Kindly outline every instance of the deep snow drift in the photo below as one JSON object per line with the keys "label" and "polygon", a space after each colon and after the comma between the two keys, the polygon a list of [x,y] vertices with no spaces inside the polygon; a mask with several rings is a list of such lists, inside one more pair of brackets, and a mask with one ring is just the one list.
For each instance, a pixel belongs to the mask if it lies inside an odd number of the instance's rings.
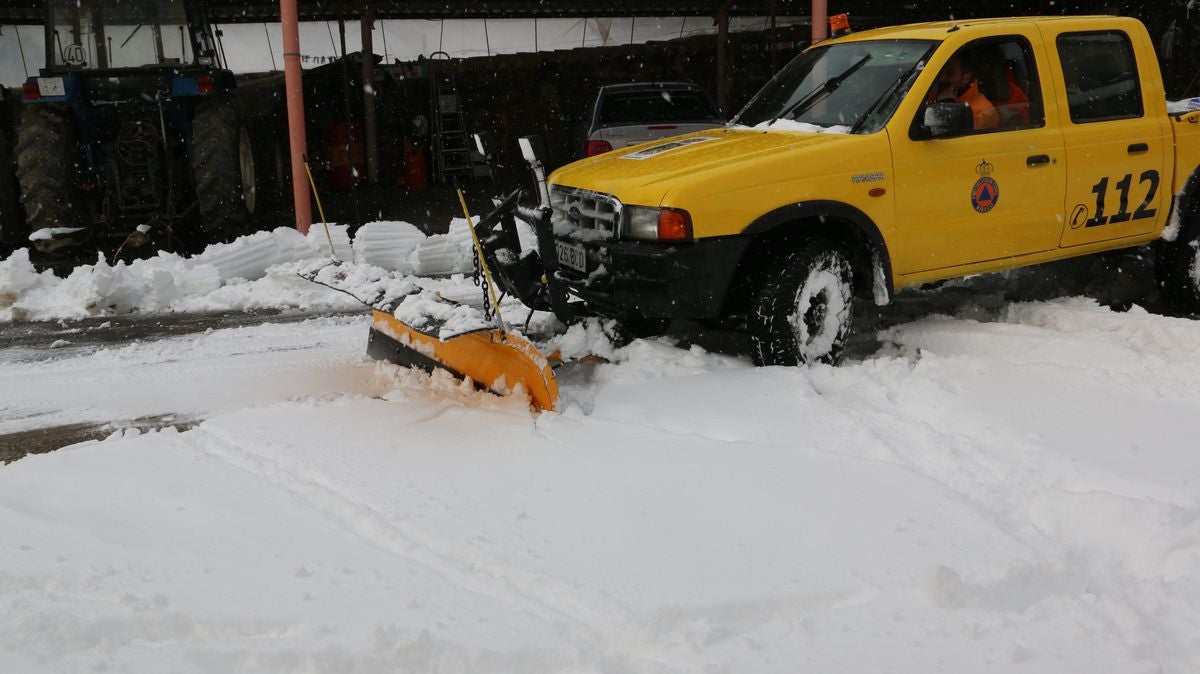
{"label": "deep snow drift", "polygon": [[[42,351],[0,349],[0,434],[77,420],[110,421],[173,413],[189,424],[147,433],[132,430],[0,467],[0,665],[2,671],[349,672],[1192,672],[1200,668],[1200,466],[1195,427],[1200,414],[1200,323],[1131,309],[1119,313],[1084,297],[1009,302],[1001,278],[991,276],[916,295],[912,321],[904,305],[887,310],[875,344],[842,368],[752,368],[746,360],[659,338],[606,349],[611,362],[561,369],[562,411],[534,415],[519,397],[501,398],[362,357],[368,318],[353,314],[236,328],[92,349]],[[337,292],[288,286],[306,261],[297,257],[253,281],[224,283],[188,294],[171,274],[173,298],[124,302],[137,311],[247,305],[257,283],[296,306],[346,308]],[[574,349],[605,347],[599,334],[579,328],[562,340]],[[40,279],[59,307],[85,307],[81,297]],[[11,307],[33,314],[45,305],[24,290]],[[445,292],[479,293],[466,279],[437,281]]]}

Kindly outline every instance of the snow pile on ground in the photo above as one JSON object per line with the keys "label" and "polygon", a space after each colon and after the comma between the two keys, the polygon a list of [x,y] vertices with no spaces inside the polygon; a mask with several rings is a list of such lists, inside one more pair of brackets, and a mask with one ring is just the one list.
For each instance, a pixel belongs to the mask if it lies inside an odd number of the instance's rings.
{"label": "snow pile on ground", "polygon": [[410,223],[398,221],[380,221],[366,224],[356,232],[355,240],[354,261],[396,271],[405,274],[413,274],[416,270],[416,263],[412,258],[417,247],[426,239],[426,235]]}
{"label": "snow pile on ground", "polygon": [[470,273],[473,269],[473,241],[467,221],[462,218],[454,218],[451,223],[447,234],[429,236],[413,253],[414,273],[421,276],[450,273]]}
{"label": "snow pile on ground", "polygon": [[163,252],[149,259],[111,265],[101,256],[94,265],[79,266],[64,280],[49,272],[35,273],[26,249],[19,250],[0,264],[0,296],[7,298],[0,306],[0,320],[25,319],[40,320],[115,314],[204,309],[215,305],[224,308],[251,308],[272,306],[289,295],[294,295],[292,303],[284,302],[284,306],[304,305],[311,295],[294,292],[301,284],[287,283],[287,290],[266,287],[274,284],[258,284],[257,290],[267,290],[257,297],[251,292],[254,282],[267,276],[268,270],[301,260],[330,256],[329,239],[334,241],[334,254],[347,257],[351,254],[346,228],[333,226],[328,238],[322,228],[314,228],[307,237],[288,227],[252,234],[227,244],[214,244],[193,258]]}
{"label": "snow pile on ground", "polygon": [[296,275],[313,260],[352,260],[404,274],[443,275],[473,271],[471,235],[465,219],[454,219],[447,234],[425,237],[411,224],[399,222],[372,223],[361,228],[352,246],[346,226],[313,227],[305,237],[289,227],[245,236],[227,244],[213,245],[191,259],[164,252],[150,259],[112,265],[100,257],[96,264],[77,267],[65,280],[48,272],[36,273],[27,250],[19,250],[0,263],[0,320],[43,320],[132,313],[300,308],[354,308],[351,299],[308,284]]}
{"label": "snow pile on ground", "polygon": [[[521,400],[484,394],[451,379],[364,361],[365,315],[221,330],[32,362],[0,352],[0,433],[54,419],[116,419],[175,411],[195,421],[187,428],[133,432],[0,466],[0,670],[19,672],[435,671],[440,672],[755,672],[1190,673],[1200,669],[1200,469],[1194,421],[1200,413],[1200,323],[1132,310],[1121,314],[1082,298],[1013,304],[966,319],[936,316],[885,327],[882,351],[838,368],[752,368],[745,360],[648,339],[612,351],[615,362],[561,367],[562,411],[532,415]],[[602,325],[569,332],[563,347],[605,348]],[[935,313],[962,313],[945,303]]]}
{"label": "snow pile on ground", "polygon": [[447,233],[426,236],[414,225],[404,222],[381,221],[366,224],[356,232],[354,244],[354,260],[403,273],[425,276],[473,272],[473,244],[467,221],[463,218],[453,218]]}

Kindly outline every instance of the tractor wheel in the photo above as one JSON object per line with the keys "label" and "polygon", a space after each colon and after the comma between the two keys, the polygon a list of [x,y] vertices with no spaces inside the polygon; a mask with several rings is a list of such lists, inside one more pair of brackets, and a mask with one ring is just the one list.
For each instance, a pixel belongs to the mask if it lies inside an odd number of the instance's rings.
{"label": "tractor wheel", "polygon": [[236,111],[229,102],[222,100],[201,102],[196,108],[193,118],[191,164],[197,201],[203,227],[212,240],[225,240],[246,232],[250,218],[254,214],[256,206],[255,168],[250,137],[245,128],[239,124]]}
{"label": "tractor wheel", "polygon": [[759,365],[793,365],[818,363],[837,364],[851,329],[854,304],[851,263],[845,254],[825,238],[813,238],[804,242],[797,248],[763,271],[763,281],[759,284],[748,319],[754,362]]}
{"label": "tractor wheel", "polygon": [[1174,309],[1188,313],[1200,313],[1200,216],[1194,216],[1185,223],[1174,242],[1160,241],[1156,258],[1156,279],[1163,295]]}
{"label": "tractor wheel", "polygon": [[82,196],[77,181],[80,150],[79,135],[74,123],[65,112],[42,105],[29,105],[22,110],[15,150],[16,171],[29,232],[47,228],[76,228],[84,225]]}

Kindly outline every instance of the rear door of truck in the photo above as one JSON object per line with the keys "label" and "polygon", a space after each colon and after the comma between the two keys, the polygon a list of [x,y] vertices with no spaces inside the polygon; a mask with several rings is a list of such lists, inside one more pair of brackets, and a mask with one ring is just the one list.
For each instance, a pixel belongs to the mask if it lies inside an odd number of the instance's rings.
{"label": "rear door of truck", "polygon": [[1162,223],[1169,209],[1173,147],[1160,75],[1154,49],[1143,26],[1132,19],[1114,19],[1101,22],[1046,21],[1041,26],[1047,49],[1055,63],[1053,85],[1060,102],[1059,110],[1067,164],[1067,187],[1060,247],[1069,247],[1122,239],[1149,233]]}

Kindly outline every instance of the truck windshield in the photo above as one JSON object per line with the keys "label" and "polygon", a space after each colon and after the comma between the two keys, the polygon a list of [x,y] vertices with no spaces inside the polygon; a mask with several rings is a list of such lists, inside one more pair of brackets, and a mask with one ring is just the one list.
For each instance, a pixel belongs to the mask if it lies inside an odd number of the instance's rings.
{"label": "truck windshield", "polygon": [[193,17],[189,23],[190,0],[48,0],[46,30],[47,64],[50,69],[90,69],[202,63],[217,64],[209,26]]}
{"label": "truck windshield", "polygon": [[891,117],[915,75],[936,46],[937,42],[922,40],[879,40],[844,43],[810,49],[796,58],[767,83],[733,120],[734,124],[754,126],[784,119],[822,127],[871,133],[879,129]]}

